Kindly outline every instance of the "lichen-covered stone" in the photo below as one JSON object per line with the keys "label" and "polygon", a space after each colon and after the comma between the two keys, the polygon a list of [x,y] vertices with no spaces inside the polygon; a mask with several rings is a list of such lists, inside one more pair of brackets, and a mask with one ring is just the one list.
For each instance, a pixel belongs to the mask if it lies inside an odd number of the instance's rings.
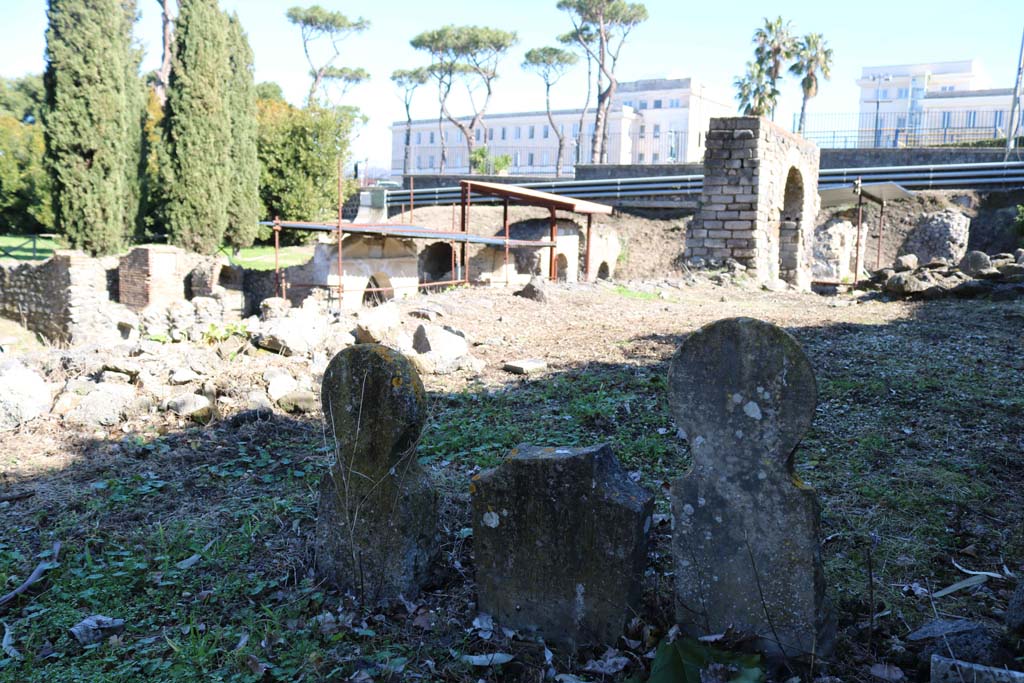
{"label": "lichen-covered stone", "polygon": [[513,450],[502,464],[475,477],[471,483],[474,548],[480,610],[493,616],[502,626],[542,636],[547,642],[572,648],[586,644],[614,644],[640,603],[642,574],[646,565],[647,534],[653,510],[653,496],[627,478],[608,445],[586,448],[542,448],[523,446]]}
{"label": "lichen-covered stone", "polygon": [[426,417],[426,395],[418,373],[404,355],[378,344],[361,344],[344,349],[330,361],[323,377],[321,402],[325,417],[333,427],[337,460],[321,483],[316,535],[316,567],[323,578],[340,588],[353,590],[368,603],[385,602],[399,598],[413,599],[419,592],[438,549],[437,529],[438,496],[429,478],[417,462],[415,448]]}
{"label": "lichen-covered stone", "polygon": [[693,635],[720,633],[729,628],[756,634],[769,657],[795,659],[828,656],[835,630],[826,603],[819,543],[819,506],[816,495],[795,476],[792,463],[794,451],[815,415],[816,387],[812,368],[798,344],[787,332],[773,325],[746,317],[713,322],[689,336],[669,365],[669,399],[677,425],[687,433],[693,456],[693,468],[672,486],[677,620]]}

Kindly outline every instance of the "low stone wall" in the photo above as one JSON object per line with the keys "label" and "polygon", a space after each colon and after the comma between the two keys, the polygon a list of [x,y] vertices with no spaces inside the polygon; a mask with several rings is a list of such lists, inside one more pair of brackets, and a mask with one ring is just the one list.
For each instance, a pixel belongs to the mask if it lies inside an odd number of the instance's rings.
{"label": "low stone wall", "polygon": [[575,180],[588,180],[634,178],[688,175],[702,175],[704,171],[703,163],[699,162],[682,164],[638,164],[620,165],[598,164],[578,164],[575,168]]}
{"label": "low stone wall", "polygon": [[42,262],[10,264],[0,265],[0,316],[15,321],[52,342],[63,343],[74,343],[86,340],[98,340],[118,336],[118,322],[130,320],[131,316],[125,309],[110,301],[108,289],[108,273],[104,260],[91,258],[80,252],[58,250],[53,257]]}
{"label": "low stone wall", "polygon": [[906,166],[1002,162],[1004,150],[997,148],[906,148],[890,149],[821,149],[820,169]]}
{"label": "low stone wall", "polygon": [[[549,182],[559,180],[553,176],[496,175],[460,175],[414,174],[403,177],[403,187],[408,190],[412,181],[417,189],[448,187],[454,187],[459,185],[460,180],[512,184],[519,184],[537,182]],[[571,180],[571,177],[563,177],[562,180]]]}

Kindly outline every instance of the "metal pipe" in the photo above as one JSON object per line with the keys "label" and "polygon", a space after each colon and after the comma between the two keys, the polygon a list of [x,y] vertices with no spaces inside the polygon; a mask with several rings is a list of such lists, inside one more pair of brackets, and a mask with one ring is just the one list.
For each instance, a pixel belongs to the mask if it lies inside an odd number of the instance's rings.
{"label": "metal pipe", "polygon": [[410,175],[409,178],[410,183],[409,198],[409,219],[411,222],[414,221],[414,206],[415,184],[415,176]]}

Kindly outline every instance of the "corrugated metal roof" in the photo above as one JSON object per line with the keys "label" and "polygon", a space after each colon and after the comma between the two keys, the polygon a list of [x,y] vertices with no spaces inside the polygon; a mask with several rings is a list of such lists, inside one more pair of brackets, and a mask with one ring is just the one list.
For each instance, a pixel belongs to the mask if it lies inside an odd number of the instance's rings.
{"label": "corrugated metal roof", "polygon": [[610,215],[614,208],[610,206],[567,196],[553,194],[515,185],[461,180],[460,186],[470,188],[472,192],[510,199],[514,199],[524,204],[564,210],[587,215],[599,214],[604,215]]}

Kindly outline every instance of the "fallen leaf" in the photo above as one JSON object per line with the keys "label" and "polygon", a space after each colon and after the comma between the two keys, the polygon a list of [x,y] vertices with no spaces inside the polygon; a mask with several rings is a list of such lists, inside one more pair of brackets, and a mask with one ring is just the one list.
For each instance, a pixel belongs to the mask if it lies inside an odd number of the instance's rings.
{"label": "fallen leaf", "polygon": [[176,562],[176,567],[181,570],[186,570],[198,563],[202,556],[198,554],[194,554],[189,557],[177,563]]}
{"label": "fallen leaf", "polygon": [[13,659],[19,661],[23,660],[23,656],[21,654],[14,646],[13,631],[8,627],[6,623],[3,623],[4,634],[1,645],[3,652]]}
{"label": "fallen leaf", "polygon": [[464,655],[459,659],[473,666],[489,667],[501,665],[509,662],[513,660],[514,656],[507,653],[498,652],[484,655]]}
{"label": "fallen leaf", "polygon": [[984,574],[976,574],[947,587],[933,594],[933,598],[940,598],[963,589],[979,585],[984,583],[988,580],[989,576]]}

